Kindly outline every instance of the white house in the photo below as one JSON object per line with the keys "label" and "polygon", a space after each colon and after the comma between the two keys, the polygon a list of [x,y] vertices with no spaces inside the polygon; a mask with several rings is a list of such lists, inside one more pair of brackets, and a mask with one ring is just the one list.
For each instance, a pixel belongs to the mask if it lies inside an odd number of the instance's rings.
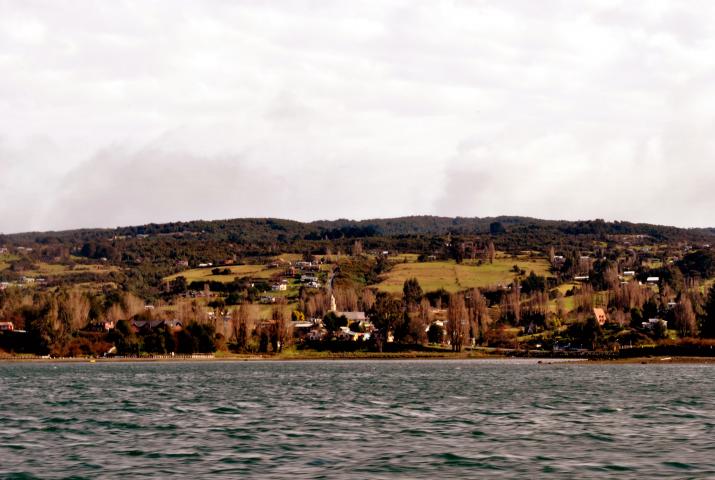
{"label": "white house", "polygon": [[662,323],[665,329],[666,327],[667,329],[667,321],[661,319],[655,318],[651,318],[646,322],[642,322],[642,327],[645,328],[652,330],[655,326],[657,324]]}

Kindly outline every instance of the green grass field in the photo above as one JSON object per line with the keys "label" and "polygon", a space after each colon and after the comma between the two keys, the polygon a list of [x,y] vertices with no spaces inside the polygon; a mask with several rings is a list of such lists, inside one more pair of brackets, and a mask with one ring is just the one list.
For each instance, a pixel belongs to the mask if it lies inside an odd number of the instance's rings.
{"label": "green grass field", "polygon": [[[171,281],[180,276],[184,276],[189,284],[193,281],[208,281],[229,282],[233,281],[235,277],[246,277],[264,279],[269,279],[275,276],[278,276],[283,273],[284,269],[278,268],[268,268],[263,265],[235,265],[233,266],[227,266],[199,268],[183,271],[165,278],[164,281]],[[212,268],[219,268],[223,271],[226,267],[232,272],[228,275],[212,275]]]}
{"label": "green grass field", "polygon": [[[97,264],[78,264],[73,266],[60,264],[56,264],[41,262],[35,262],[37,268],[20,272],[23,275],[30,277],[50,277],[63,276],[83,273],[106,274],[115,271],[119,271],[118,267],[109,265]],[[18,259],[14,256],[2,256],[0,259],[0,271],[4,270],[10,267],[9,262]]]}
{"label": "green grass field", "polygon": [[437,290],[443,288],[448,291],[453,292],[471,288],[493,286],[510,283],[515,277],[515,273],[511,271],[513,266],[517,265],[528,273],[532,271],[539,275],[549,276],[548,270],[549,266],[546,260],[505,258],[497,258],[493,264],[471,265],[457,264],[453,261],[445,261],[418,263],[401,263],[394,266],[377,286],[380,290],[393,293],[401,292],[405,280],[414,277],[418,279],[422,288],[425,292]]}
{"label": "green grass field", "polygon": [[41,262],[37,263],[38,268],[36,269],[25,272],[26,275],[36,277],[46,277],[61,276],[84,273],[103,274],[107,274],[111,272],[120,270],[116,266],[97,264],[90,264],[70,266],[58,264],[52,264]]}
{"label": "green grass field", "polygon": [[10,267],[10,262],[18,259],[20,258],[16,255],[10,254],[4,254],[0,255],[0,271],[4,270]]}

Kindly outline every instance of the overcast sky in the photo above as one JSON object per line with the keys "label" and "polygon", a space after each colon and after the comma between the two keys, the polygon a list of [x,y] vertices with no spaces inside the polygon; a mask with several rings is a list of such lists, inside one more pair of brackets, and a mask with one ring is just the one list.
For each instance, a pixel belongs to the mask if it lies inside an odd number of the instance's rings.
{"label": "overcast sky", "polygon": [[715,226],[715,2],[707,1],[424,1],[146,1],[128,2],[0,0],[0,232],[125,225],[179,220],[269,216],[303,220],[433,214],[452,216],[524,215],[554,219],[605,218],[687,226]]}

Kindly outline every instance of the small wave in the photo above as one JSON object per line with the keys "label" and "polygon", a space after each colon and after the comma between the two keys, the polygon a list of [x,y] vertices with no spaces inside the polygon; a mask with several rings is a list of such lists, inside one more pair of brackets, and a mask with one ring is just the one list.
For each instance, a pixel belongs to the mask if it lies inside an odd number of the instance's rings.
{"label": "small wave", "polygon": [[218,407],[211,410],[211,413],[220,414],[240,414],[241,410],[236,408],[223,406],[225,407]]}
{"label": "small wave", "polygon": [[666,462],[662,462],[662,465],[673,468],[681,470],[688,470],[694,468],[694,466],[690,464],[674,461],[664,461]]}

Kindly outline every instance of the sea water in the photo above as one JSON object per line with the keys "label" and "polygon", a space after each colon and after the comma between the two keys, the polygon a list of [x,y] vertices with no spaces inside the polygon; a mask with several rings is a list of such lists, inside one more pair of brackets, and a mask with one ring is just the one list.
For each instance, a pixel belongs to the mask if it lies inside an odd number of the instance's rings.
{"label": "sea water", "polygon": [[681,478],[715,477],[715,365],[639,365],[544,363],[511,361],[419,361],[318,361],[114,363],[0,363],[0,478],[331,478]]}

